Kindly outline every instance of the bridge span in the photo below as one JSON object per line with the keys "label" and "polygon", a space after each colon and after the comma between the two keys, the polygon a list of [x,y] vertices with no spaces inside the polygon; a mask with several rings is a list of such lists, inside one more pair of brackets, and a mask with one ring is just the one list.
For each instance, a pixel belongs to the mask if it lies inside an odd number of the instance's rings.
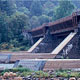
{"label": "bridge span", "polygon": [[[47,23],[49,24],[44,24],[41,26],[33,29],[28,32],[32,37],[34,43],[32,47],[28,50],[28,52],[33,53],[41,53],[39,54],[44,53],[55,54],[58,55],[54,58],[60,58],[64,57],[62,58],[67,58],[67,57],[72,59],[77,58],[75,59],[80,58],[80,54],[79,56],[80,50],[80,46],[79,48],[80,44],[79,46],[80,42],[80,35],[79,37],[80,33],[80,11],[76,11],[78,12],[73,12],[72,15],[62,18],[53,22]],[[71,47],[69,50],[70,45]],[[73,54],[74,56],[71,55]]]}

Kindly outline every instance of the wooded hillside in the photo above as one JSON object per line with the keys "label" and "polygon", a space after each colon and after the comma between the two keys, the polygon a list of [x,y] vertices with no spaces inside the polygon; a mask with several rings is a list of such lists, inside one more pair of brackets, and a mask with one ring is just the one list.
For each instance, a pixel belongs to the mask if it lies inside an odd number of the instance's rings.
{"label": "wooded hillside", "polygon": [[54,21],[58,19],[69,15],[74,11],[77,11],[75,10],[80,8],[79,4],[80,2],[80,1],[73,1],[75,0],[70,1],[66,0],[67,1],[63,0],[60,1],[56,0],[58,1],[52,0],[0,0],[0,50],[6,50],[4,49],[9,50],[15,51],[22,50],[27,50],[30,46],[30,39],[29,41],[26,37],[26,40],[22,34],[22,30],[24,29],[28,29],[26,30],[31,29],[37,27],[43,24],[44,23],[46,23]]}

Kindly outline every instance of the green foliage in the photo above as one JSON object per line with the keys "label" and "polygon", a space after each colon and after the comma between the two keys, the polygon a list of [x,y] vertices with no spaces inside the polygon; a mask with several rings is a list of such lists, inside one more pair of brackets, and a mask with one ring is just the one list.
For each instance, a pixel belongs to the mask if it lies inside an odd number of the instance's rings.
{"label": "green foliage", "polygon": [[30,16],[30,12],[28,8],[24,7],[20,7],[19,9],[18,7],[18,11],[22,12],[27,15]]}
{"label": "green foliage", "polygon": [[[31,75],[32,71],[26,68],[24,68],[20,66],[20,67],[17,68],[13,68],[13,69],[6,69],[1,72],[1,75],[3,75],[5,72],[13,72],[16,73],[16,72],[20,74],[16,74],[20,76],[20,75],[24,75],[24,73],[26,73]],[[25,75],[26,75],[26,74]]]}
{"label": "green foliage", "polygon": [[13,45],[11,44],[5,43],[1,43],[0,46],[0,50],[6,50],[14,48],[13,47]]}
{"label": "green foliage", "polygon": [[5,69],[4,72],[9,72],[9,69]]}
{"label": "green foliage", "polygon": [[20,67],[22,67],[22,65],[17,66]]}
{"label": "green foliage", "polygon": [[20,67],[16,68],[11,69],[12,72],[20,72],[21,73],[25,71],[26,72],[30,72],[30,70],[26,68]]}
{"label": "green foliage", "polygon": [[[11,49],[12,47],[17,47],[21,46],[20,42],[23,42],[22,29],[24,29],[24,25],[26,29],[28,25],[29,27],[29,20],[28,16],[22,13],[18,13],[18,12],[10,16],[7,16],[6,13],[2,13],[1,11],[0,18],[0,41],[1,45],[0,43],[0,49],[3,49],[1,50],[6,49]],[[18,50],[15,50],[16,49],[18,48],[16,48],[14,49],[13,48],[13,51],[17,51]],[[19,49],[20,50],[19,48],[18,51]]]}
{"label": "green foliage", "polygon": [[23,74],[22,72],[20,76],[25,77],[32,75],[32,72],[25,72],[24,70]]}
{"label": "green foliage", "polygon": [[30,11],[32,14],[33,15],[38,16],[42,15],[42,6],[40,1],[33,1],[32,5],[31,6]]}
{"label": "green foliage", "polygon": [[16,52],[21,50],[18,48],[13,48],[9,51]]}
{"label": "green foliage", "polygon": [[76,72],[71,72],[70,77],[80,77],[80,73]]}
{"label": "green foliage", "polygon": [[10,72],[10,70],[6,69],[2,71],[1,74],[2,75],[6,72]]}
{"label": "green foliage", "polygon": [[22,34],[21,36],[22,32],[22,29],[24,29],[24,26],[29,26],[29,20],[28,16],[22,13],[17,12],[16,14],[15,12],[15,14],[11,16],[11,22],[10,23],[11,29],[14,34],[14,38],[18,38],[16,39],[21,40]]}
{"label": "green foliage", "polygon": [[35,73],[38,75],[43,74],[43,71],[36,71]]}
{"label": "green foliage", "polygon": [[19,47],[20,44],[19,43],[15,38],[14,40],[10,40],[10,44],[13,44],[15,48],[16,47]]}
{"label": "green foliage", "polygon": [[6,11],[7,15],[12,15],[16,10],[16,5],[13,0],[0,0],[0,9],[3,13],[4,12]]}
{"label": "green foliage", "polygon": [[[51,73],[51,74],[47,72],[39,71],[34,72],[36,71],[32,71],[26,68],[24,68],[20,65],[19,67],[11,69],[10,70],[6,69],[1,72],[1,76],[2,75],[6,72],[12,72],[17,73],[18,76],[24,77],[31,76],[37,78],[46,78],[51,77],[49,78],[58,77],[63,77],[67,78],[70,77],[74,77],[79,78],[80,76],[80,72],[75,72],[68,70],[58,70],[53,72],[55,73]],[[69,72],[69,73],[68,74],[68,72]]]}
{"label": "green foliage", "polygon": [[[7,49],[8,50],[15,51],[24,50],[28,50],[28,49],[30,46],[30,41],[26,36],[26,40],[24,40],[24,37],[22,33],[23,33],[22,30],[25,29],[27,30],[30,29],[37,27],[45,23],[51,22],[52,20],[52,16],[54,21],[55,20],[56,20],[63,17],[67,16],[71,14],[75,8],[75,6],[71,3],[75,1],[70,2],[72,1],[63,1],[65,0],[57,1],[52,1],[48,0],[47,2],[46,0],[44,1],[39,0],[41,1],[36,0],[34,1],[35,0],[30,1],[20,0],[21,1],[15,0],[0,0],[0,49],[3,50]],[[59,6],[58,4],[59,2]],[[76,3],[77,5],[77,2]],[[79,7],[79,4],[78,5]]]}
{"label": "green foliage", "polygon": [[69,15],[72,13],[75,8],[75,6],[70,2],[72,1],[65,0],[67,1],[62,0],[60,1],[59,2],[59,6],[57,6],[54,10],[54,15],[53,19],[56,20]]}
{"label": "green foliage", "polygon": [[61,70],[56,70],[56,76],[59,77],[70,77],[70,75],[71,71],[69,70],[59,69]]}
{"label": "green foliage", "polygon": [[34,28],[39,26],[40,25],[39,20],[37,16],[32,16],[30,20],[31,26],[31,28]]}
{"label": "green foliage", "polygon": [[31,47],[22,46],[19,48],[21,51],[26,51]]}
{"label": "green foliage", "polygon": [[49,1],[45,2],[45,4],[43,6],[43,14],[45,14],[49,16],[53,16],[53,13],[55,12],[53,12],[55,4],[54,6],[54,2],[53,4],[52,2],[48,0]]}
{"label": "green foliage", "polygon": [[65,72],[61,72],[56,76],[64,77],[68,77],[68,74]]}
{"label": "green foliage", "polygon": [[36,71],[34,77],[41,77],[39,78],[45,77],[45,78],[49,77],[49,74],[45,72],[41,71],[37,71],[37,73]]}
{"label": "green foliage", "polygon": [[43,15],[39,17],[39,20],[41,25],[45,23],[48,23],[49,22],[51,18],[45,15]]}
{"label": "green foliage", "polygon": [[15,38],[19,41],[21,42],[23,39],[22,33],[22,29],[24,29],[24,25],[26,29],[28,25],[29,28],[29,20],[27,15],[20,13],[14,13],[16,14],[12,15],[11,24],[10,24],[12,31],[14,34],[14,38]]}
{"label": "green foliage", "polygon": [[9,22],[9,16],[6,15],[6,13],[2,13],[1,11],[0,16],[0,42],[6,42],[4,41],[8,42],[10,38],[10,36],[8,34],[12,33],[8,31],[10,30],[8,29],[10,29],[8,24]]}

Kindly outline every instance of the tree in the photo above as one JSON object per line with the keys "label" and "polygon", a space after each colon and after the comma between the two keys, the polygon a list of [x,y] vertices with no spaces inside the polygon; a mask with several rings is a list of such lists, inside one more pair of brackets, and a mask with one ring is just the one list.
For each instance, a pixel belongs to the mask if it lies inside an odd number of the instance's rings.
{"label": "tree", "polygon": [[75,0],[71,0],[75,5],[77,9],[80,9],[80,1],[76,0],[75,2]]}
{"label": "tree", "polygon": [[44,23],[48,23],[49,22],[51,18],[49,16],[43,15],[39,17],[40,24],[42,25]]}
{"label": "tree", "polygon": [[9,19],[10,21],[9,15],[8,17],[6,13],[2,13],[1,11],[0,16],[0,41],[3,42],[8,42],[9,41],[11,37],[10,38],[11,32],[9,26]]}
{"label": "tree", "polygon": [[72,1],[69,1],[65,0],[67,1],[62,0],[60,1],[59,2],[59,6],[54,9],[54,13],[55,11],[53,18],[53,20],[56,20],[69,15],[72,13],[75,8],[75,6],[70,2]]}
{"label": "tree", "polygon": [[27,15],[30,16],[30,12],[28,8],[24,7],[20,7],[19,6],[18,11],[22,12]]}
{"label": "tree", "polygon": [[43,14],[50,16],[54,16],[53,15],[54,4],[50,1],[48,0],[43,6]]}
{"label": "tree", "polygon": [[31,14],[35,16],[39,16],[42,15],[42,6],[40,2],[41,1],[33,1],[33,2],[30,9]]}
{"label": "tree", "polygon": [[0,0],[0,9],[2,12],[6,12],[8,14],[6,15],[10,15],[13,14],[16,10],[16,5],[13,0]]}
{"label": "tree", "polygon": [[15,2],[17,6],[17,8],[24,7],[24,0],[14,0],[12,1],[16,1]]}
{"label": "tree", "polygon": [[22,29],[23,29],[25,28],[23,27],[28,28],[30,27],[29,20],[28,16],[22,13],[16,12],[18,13],[13,14],[11,17],[10,27],[14,35],[14,39],[15,38],[20,41],[21,41],[23,37],[22,36]]}
{"label": "tree", "polygon": [[40,26],[40,24],[37,16],[32,16],[32,19],[31,17],[30,22],[31,28],[34,28]]}

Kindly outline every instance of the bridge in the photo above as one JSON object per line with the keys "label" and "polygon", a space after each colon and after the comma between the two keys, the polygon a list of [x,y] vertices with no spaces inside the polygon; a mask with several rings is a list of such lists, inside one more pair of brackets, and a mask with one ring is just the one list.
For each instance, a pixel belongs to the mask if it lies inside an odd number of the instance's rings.
{"label": "bridge", "polygon": [[[29,64],[30,65],[28,62],[30,61],[31,65],[34,66],[37,66],[38,62],[35,62],[36,59],[36,61],[41,60],[40,65],[37,70],[40,70],[41,69],[45,71],[50,70],[61,69],[59,68],[68,69],[75,69],[79,68],[80,70],[80,63],[79,65],[80,60],[77,59],[80,59],[80,11],[72,13],[72,15],[65,17],[54,22],[51,22],[47,24],[44,24],[41,26],[26,32],[26,30],[23,31],[24,33],[29,34],[31,38],[34,43],[28,51],[12,52],[0,52],[1,57],[6,55],[7,56],[9,56],[3,60],[0,60],[1,61],[3,61],[3,63],[11,63],[15,63],[14,67],[15,66],[17,66],[21,63],[23,65],[25,61],[25,64]],[[43,67],[40,68],[40,67],[42,63]],[[34,65],[32,63],[32,61],[34,61]],[[8,59],[8,61],[6,62],[6,60],[5,59]],[[33,71],[35,68],[34,69],[31,67]],[[43,65],[44,60],[45,62]],[[25,66],[28,67],[27,65]],[[62,66],[63,65],[65,66]]]}
{"label": "bridge", "polygon": [[[73,59],[75,58],[77,58],[75,59],[80,58],[79,55],[80,57],[79,52],[80,54],[80,46],[79,48],[80,44],[79,46],[80,40],[79,42],[80,36],[79,38],[80,32],[80,11],[76,11],[78,12],[73,12],[72,15],[62,18],[53,22],[47,23],[49,24],[44,24],[41,26],[33,29],[29,31],[28,32],[29,35],[30,33],[30,37],[31,36],[34,43],[34,45],[26,52],[33,53],[47,53],[54,54],[58,55],[54,58],[60,58],[64,57],[64,58],[68,57],[72,59],[73,57]],[[74,54],[74,56],[71,55]]]}
{"label": "bridge", "polygon": [[33,38],[39,38],[45,36],[48,31],[49,31],[51,35],[58,35],[56,36],[66,35],[71,32],[72,32],[76,29],[78,29],[78,25],[80,21],[80,11],[72,13],[72,15],[59,19],[53,22],[50,22],[46,24],[44,24],[41,26],[33,29],[29,31],[31,34]]}

